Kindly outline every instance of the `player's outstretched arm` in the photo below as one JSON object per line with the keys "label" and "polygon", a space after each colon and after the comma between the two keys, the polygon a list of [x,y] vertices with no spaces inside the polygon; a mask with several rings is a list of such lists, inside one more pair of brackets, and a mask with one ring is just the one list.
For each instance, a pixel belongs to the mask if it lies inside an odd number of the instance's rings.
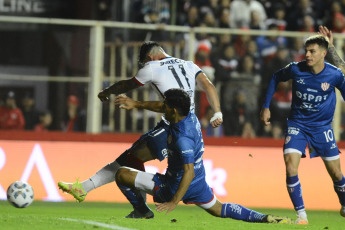
{"label": "player's outstretched arm", "polygon": [[156,205],[156,209],[158,212],[162,212],[166,210],[166,215],[170,212],[175,209],[179,202],[180,202],[187,191],[195,175],[194,172],[194,166],[193,162],[188,164],[184,164],[183,166],[184,172],[178,189],[170,202],[159,204]]}
{"label": "player's outstretched arm", "polygon": [[332,31],[328,30],[328,28],[324,26],[319,26],[319,34],[320,34],[328,38],[329,39],[329,43],[328,52],[330,58],[330,62],[336,66],[337,67],[341,69],[344,74],[345,74],[345,63],[343,59],[337,53],[333,43],[333,36]]}
{"label": "player's outstretched arm", "polygon": [[119,105],[119,108],[123,109],[130,110],[134,108],[141,109],[145,109],[150,110],[156,112],[162,113],[164,112],[163,107],[163,102],[157,101],[146,101],[144,102],[140,101],[136,101],[129,97],[123,94],[119,94],[121,95],[116,96],[115,101],[115,105]]}
{"label": "player's outstretched arm", "polygon": [[197,84],[206,94],[209,103],[215,113],[214,114],[210,121],[211,124],[213,128],[220,126],[223,122],[223,117],[221,112],[220,103],[216,89],[212,83],[204,73],[199,73],[196,78]]}
{"label": "player's outstretched arm", "polygon": [[127,80],[123,80],[115,83],[109,87],[103,90],[98,94],[98,98],[103,102],[108,101],[111,94],[116,94],[116,95],[128,92],[129,91],[137,88],[140,87],[133,79],[129,79]]}

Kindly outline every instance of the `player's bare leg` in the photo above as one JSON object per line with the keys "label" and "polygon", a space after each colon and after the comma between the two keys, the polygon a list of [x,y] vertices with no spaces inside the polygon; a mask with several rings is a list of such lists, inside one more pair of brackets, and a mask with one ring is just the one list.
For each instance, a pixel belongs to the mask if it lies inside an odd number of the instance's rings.
{"label": "player's bare leg", "polygon": [[323,158],[324,163],[329,174],[332,179],[334,187],[334,189],[338,196],[340,204],[341,204],[340,215],[344,217],[345,217],[345,178],[341,170],[340,159],[339,157],[338,159],[329,161],[330,160],[324,159]]}

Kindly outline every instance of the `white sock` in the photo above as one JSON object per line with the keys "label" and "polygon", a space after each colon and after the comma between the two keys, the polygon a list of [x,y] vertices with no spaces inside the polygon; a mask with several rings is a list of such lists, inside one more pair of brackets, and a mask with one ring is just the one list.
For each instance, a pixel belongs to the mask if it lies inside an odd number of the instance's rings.
{"label": "white sock", "polygon": [[85,192],[87,193],[96,188],[95,187],[95,186],[92,180],[90,178],[82,182],[81,183],[81,184]]}
{"label": "white sock", "polygon": [[115,175],[117,171],[121,166],[115,161],[113,162],[108,164],[98,171],[95,175],[84,181],[81,184],[83,188],[87,193],[91,191],[96,188],[100,187],[101,186],[115,181]]}
{"label": "white sock", "polygon": [[299,217],[303,217],[303,218],[307,219],[307,215],[305,209],[301,209],[303,210],[299,210],[298,209],[297,214]]}

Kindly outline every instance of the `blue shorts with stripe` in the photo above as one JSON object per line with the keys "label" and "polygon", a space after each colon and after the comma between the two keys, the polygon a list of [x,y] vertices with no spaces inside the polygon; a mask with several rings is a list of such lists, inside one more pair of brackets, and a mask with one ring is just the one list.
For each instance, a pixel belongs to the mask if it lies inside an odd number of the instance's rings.
{"label": "blue shorts with stripe", "polygon": [[[158,203],[163,203],[171,201],[178,188],[179,185],[173,177],[156,173],[153,179],[155,183],[154,191],[153,196],[154,201]],[[205,180],[201,180],[196,183],[191,184],[186,193],[182,199],[185,204],[194,204],[199,205],[206,204],[212,201],[214,197],[214,193]]]}
{"label": "blue shorts with stripe", "polygon": [[324,159],[329,160],[337,159],[339,156],[339,150],[337,146],[333,131],[330,125],[322,127],[318,127],[314,129],[307,129],[288,119],[287,127],[285,135],[284,153],[295,152],[296,149],[302,154],[302,158],[306,156],[305,150],[308,144],[309,148],[310,159],[311,158],[320,156]]}
{"label": "blue shorts with stripe", "polygon": [[132,147],[136,145],[139,142],[146,141],[147,146],[150,150],[153,155],[162,162],[167,156],[167,136],[168,124],[166,124],[162,119],[155,127],[144,134],[134,143]]}

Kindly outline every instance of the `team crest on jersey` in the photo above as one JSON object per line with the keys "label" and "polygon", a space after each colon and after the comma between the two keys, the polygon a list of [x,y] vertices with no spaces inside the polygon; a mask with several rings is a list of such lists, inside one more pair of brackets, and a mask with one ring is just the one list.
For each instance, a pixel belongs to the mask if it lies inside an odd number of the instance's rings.
{"label": "team crest on jersey", "polygon": [[330,86],[330,84],[326,82],[322,83],[321,84],[321,88],[324,90],[322,91],[326,91]]}
{"label": "team crest on jersey", "polygon": [[291,141],[291,136],[287,136],[285,139],[285,144],[289,143],[290,139]]}

